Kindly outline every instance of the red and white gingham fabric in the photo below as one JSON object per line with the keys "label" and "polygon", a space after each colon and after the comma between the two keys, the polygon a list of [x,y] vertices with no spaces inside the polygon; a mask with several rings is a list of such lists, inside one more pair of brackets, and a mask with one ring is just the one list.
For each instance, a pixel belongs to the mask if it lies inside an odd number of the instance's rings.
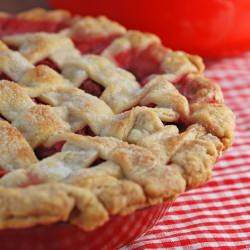
{"label": "red and white gingham fabric", "polygon": [[141,249],[231,249],[250,249],[250,54],[235,58],[222,59],[207,63],[206,76],[221,83],[226,103],[230,106],[236,115],[237,123],[237,128],[233,147],[220,158],[214,170],[214,176],[212,180],[205,185],[197,189],[188,192],[177,200],[159,223],[141,237],[136,240],[122,249],[124,250]]}

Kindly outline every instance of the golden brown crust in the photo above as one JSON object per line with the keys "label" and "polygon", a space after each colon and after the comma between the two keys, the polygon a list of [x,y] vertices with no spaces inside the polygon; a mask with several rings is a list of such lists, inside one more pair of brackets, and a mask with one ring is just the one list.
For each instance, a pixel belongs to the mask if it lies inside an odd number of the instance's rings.
{"label": "golden brown crust", "polygon": [[46,185],[32,186],[24,189],[16,188],[4,188],[0,187],[0,199],[1,203],[0,214],[0,228],[13,228],[28,227],[37,224],[48,224],[59,221],[65,221],[69,219],[72,223],[81,227],[86,231],[91,230],[98,226],[102,225],[108,218],[108,214],[92,193],[86,189],[74,187],[69,185],[57,184],[44,184]]}
{"label": "golden brown crust", "polygon": [[204,77],[203,75],[195,73],[190,73],[185,77],[184,82],[180,81],[179,86],[180,92],[184,94],[188,99],[191,103],[198,102],[203,102],[224,103],[223,95],[220,86],[215,82],[211,80]]}
{"label": "golden brown crust", "polygon": [[0,11],[0,18],[6,18],[10,17],[10,14],[9,14],[5,12]]}
{"label": "golden brown crust", "polygon": [[95,18],[90,16],[86,16],[86,17],[76,19],[73,24],[70,28],[62,31],[62,33],[72,38],[78,39],[82,37],[86,40],[89,40],[101,37],[107,37],[111,35],[121,35],[125,33],[126,29],[121,25],[120,24],[110,20],[106,17],[104,16],[100,16]]}
{"label": "golden brown crust", "polygon": [[50,107],[43,105],[36,105],[20,115],[18,120],[13,121],[13,125],[18,128],[25,137],[31,146],[34,148],[46,142],[50,136],[59,133],[64,132],[70,129],[67,123],[63,122],[59,117],[57,117]]}
{"label": "golden brown crust", "polygon": [[27,20],[38,21],[49,21],[58,22],[67,20],[70,16],[70,14],[68,11],[62,10],[50,10],[50,11],[40,8],[34,8],[34,9],[26,11],[23,12],[17,15],[18,18]]}
{"label": "golden brown crust", "polygon": [[[168,150],[172,152],[167,161],[170,165],[159,162],[157,157],[144,147],[135,146],[113,138],[103,137],[84,137],[73,134],[66,134],[56,136],[51,143],[62,140],[66,140],[66,144],[63,148],[62,152],[48,158],[34,165],[31,169],[19,171],[14,171],[2,178],[0,182],[2,186],[8,187],[13,186],[20,187],[34,184],[35,179],[38,190],[41,188],[41,183],[53,182],[54,186],[61,185],[57,182],[64,182],[89,190],[105,208],[109,214],[124,214],[130,208],[142,207],[148,204],[155,204],[167,200],[173,200],[176,196],[184,191],[186,187],[190,188],[198,185],[209,178],[211,174],[211,168],[217,156],[217,152],[214,140],[207,141],[203,140],[206,133],[205,129],[199,126],[192,126],[188,131],[176,136],[172,137],[170,131],[168,137],[163,138],[165,144]],[[101,158],[107,161],[104,166],[102,163],[90,169],[81,169],[80,160],[80,159],[91,157],[91,161],[88,161],[89,166],[95,159]],[[172,144],[173,138],[180,141],[178,147]],[[34,220],[33,223],[41,223],[41,221]],[[193,152],[199,151],[201,154],[194,154]],[[78,224],[85,229],[84,225]],[[81,161],[83,165],[87,163]],[[30,199],[35,199],[31,195]],[[88,168],[87,164],[84,168]]]}
{"label": "golden brown crust", "polygon": [[231,110],[224,104],[196,103],[190,106],[191,112],[190,121],[193,123],[198,123],[205,127],[210,133],[220,138],[223,144],[225,149],[229,147],[232,143],[234,137],[235,123],[235,116]]}
{"label": "golden brown crust", "polygon": [[[48,224],[60,221],[68,221],[87,231],[92,230],[105,223],[111,215],[122,215],[150,205],[173,200],[187,189],[203,184],[211,177],[213,165],[220,153],[232,144],[234,129],[234,115],[224,103],[220,86],[203,76],[204,65],[200,57],[164,48],[159,38],[154,35],[135,31],[129,31],[104,17],[92,18],[92,17],[69,19],[70,15],[64,11],[50,11],[37,9],[19,14],[17,18],[38,21],[68,22],[69,27],[58,34],[51,34],[43,32],[6,36],[0,44],[0,71],[15,81],[0,81],[0,115],[13,124],[0,120],[0,135],[3,139],[0,145],[0,167],[12,171],[0,179],[0,224],[0,228],[17,228],[28,227],[38,224]],[[128,50],[140,52],[152,48],[155,61],[159,61],[162,74],[150,76],[146,85],[142,88],[134,75],[116,65],[115,56]],[[71,40],[77,35],[90,38],[107,37],[114,34],[118,35],[100,55],[81,55]],[[65,141],[61,151],[38,162],[31,148],[39,146],[49,147]],[[88,78],[102,86],[104,90],[99,99],[77,88]],[[33,65],[44,59],[51,59],[61,71],[61,75],[45,65]],[[98,136],[92,137],[72,134],[87,126]],[[49,105],[37,104],[30,98],[34,98]],[[5,44],[17,47],[17,51],[10,50]],[[183,132],[178,129],[178,124],[185,125]],[[156,51],[159,46],[161,51]]]}
{"label": "golden brown crust", "polygon": [[162,63],[162,67],[163,71],[169,74],[182,75],[188,73],[195,72],[199,73],[198,72],[202,73],[204,70],[204,65],[201,58],[199,56],[195,56],[188,54],[185,53],[181,51],[171,51],[166,54],[166,55]]}
{"label": "golden brown crust", "polygon": [[0,168],[2,168],[9,171],[12,170],[20,168],[27,168],[29,167],[37,161],[36,157],[32,149],[27,142],[21,133],[7,122],[2,120],[0,120],[0,139],[1,137],[0,146]]}
{"label": "golden brown crust", "polygon": [[21,132],[29,143],[34,148],[40,145],[45,142],[51,135],[65,131],[69,130],[69,125],[63,122],[52,110],[52,108],[44,105],[36,105],[30,98],[24,90],[17,84],[13,82],[2,80],[0,83],[0,98],[1,96],[0,109],[1,115],[3,115],[7,120],[11,121],[14,126]]}

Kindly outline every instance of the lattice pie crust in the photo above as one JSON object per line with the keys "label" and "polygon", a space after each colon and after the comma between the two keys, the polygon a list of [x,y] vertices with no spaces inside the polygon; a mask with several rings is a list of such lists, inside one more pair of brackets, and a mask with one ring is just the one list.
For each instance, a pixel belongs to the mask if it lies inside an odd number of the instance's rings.
{"label": "lattice pie crust", "polygon": [[203,76],[204,65],[201,58],[178,51],[173,51],[164,47],[158,37],[154,35],[126,29],[120,25],[104,17],[72,17],[65,11],[49,11],[35,9],[15,16],[4,13],[0,15],[1,22],[0,65],[1,78],[0,85],[0,165],[3,175],[0,181],[0,228],[20,228],[65,221],[72,223],[87,231],[92,230],[104,224],[112,215],[124,215],[148,206],[172,201],[187,189],[196,187],[207,181],[211,176],[213,167],[218,155],[232,144],[235,120],[232,111],[224,104],[222,92],[218,84]]}

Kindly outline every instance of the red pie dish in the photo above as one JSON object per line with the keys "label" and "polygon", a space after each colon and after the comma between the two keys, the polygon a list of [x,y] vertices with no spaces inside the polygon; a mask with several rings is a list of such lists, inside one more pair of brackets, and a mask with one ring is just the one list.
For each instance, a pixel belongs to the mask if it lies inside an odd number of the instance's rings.
{"label": "red pie dish", "polygon": [[43,226],[36,226],[31,228],[21,229],[7,229],[0,231],[0,250],[15,249],[30,250],[28,249],[37,250],[64,250],[87,249],[117,249],[129,243],[140,236],[154,225],[160,219],[165,215],[170,205],[171,204],[163,204],[158,206],[154,206],[146,209],[136,211],[135,213],[125,216],[118,216],[111,218],[109,222],[97,229],[90,232],[85,232],[74,226],[69,224],[61,223]]}
{"label": "red pie dish", "polygon": [[35,9],[14,16],[6,13],[0,15],[1,38],[0,45],[0,138],[0,249],[98,249],[104,246],[108,249],[120,247],[137,237],[154,224],[167,210],[170,204],[180,195],[189,189],[198,187],[211,178],[213,166],[220,155],[232,145],[235,122],[234,114],[224,102],[219,84],[203,76],[204,66],[201,57],[164,47],[156,35],[127,29],[121,25],[104,17],[89,17],[71,16],[67,11]]}
{"label": "red pie dish", "polygon": [[250,2],[247,0],[229,0],[225,1],[217,0],[204,1],[196,0],[183,1],[177,0],[159,0],[155,1],[151,0],[146,1],[140,0],[134,1],[130,0],[117,2],[116,0],[105,0],[101,1],[97,0],[89,1],[75,1],[73,5],[69,0],[50,0],[54,7],[68,10],[75,14],[88,15],[105,15],[110,18],[118,21],[123,24],[128,28],[141,30],[155,33],[162,38],[164,44],[174,49],[180,49],[192,53],[196,53],[208,58],[215,57],[231,56],[241,53],[250,49],[250,35],[249,31],[250,15]]}

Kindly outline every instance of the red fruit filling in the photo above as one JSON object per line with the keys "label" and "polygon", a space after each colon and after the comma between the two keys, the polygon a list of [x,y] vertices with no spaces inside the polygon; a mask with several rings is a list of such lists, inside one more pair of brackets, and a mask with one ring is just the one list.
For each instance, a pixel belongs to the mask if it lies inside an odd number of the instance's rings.
{"label": "red fruit filling", "polygon": [[105,161],[107,161],[102,159],[103,158],[98,158],[88,167],[92,167],[91,168],[96,166],[104,162]]}
{"label": "red fruit filling", "polygon": [[[53,146],[49,147],[40,146],[35,149],[35,153],[38,159],[41,160],[45,158],[53,155],[56,153],[61,152],[62,148],[65,143],[65,141],[60,141],[56,143]],[[93,132],[89,126],[87,126],[81,129],[74,133],[81,135],[90,136],[95,136],[94,132]]]}
{"label": "red fruit filling", "polygon": [[67,22],[63,21],[59,22],[49,21],[44,20],[42,21],[26,20],[16,17],[9,17],[5,18],[1,18],[0,21],[0,36],[16,34],[19,34],[33,32],[43,32],[41,31],[48,32],[57,32],[68,26]]}
{"label": "red fruit filling", "polygon": [[[190,102],[195,101],[196,96],[195,98],[197,92],[201,90],[202,86],[202,84],[199,80],[191,78],[189,78],[188,76],[184,76],[178,81],[174,83],[176,87],[177,87],[181,94],[185,96]],[[215,85],[213,86],[211,85],[210,87],[214,94],[212,96],[208,97],[207,97],[205,101],[208,103],[218,103],[218,101],[216,98],[215,94],[216,90]]]}
{"label": "red fruit filling", "polygon": [[86,92],[90,94],[95,96],[100,97],[103,91],[104,91],[104,87],[100,85],[94,81],[90,79],[88,79],[84,81],[80,87],[80,89],[82,89]]}
{"label": "red fruit filling", "polygon": [[45,59],[40,61],[36,63],[36,66],[41,65],[45,65],[53,69],[59,73],[61,73],[61,71],[57,65],[51,60],[47,58]]}
{"label": "red fruit filling", "polygon": [[63,146],[65,142],[66,141],[60,141],[56,143],[51,147],[47,148],[43,146],[40,146],[35,149],[35,153],[38,159],[40,160],[50,156],[58,152],[61,152]]}
{"label": "red fruit filling", "polygon": [[156,104],[152,103],[150,103],[146,105],[146,107],[153,108],[157,107],[156,106]]}
{"label": "red fruit filling", "polygon": [[7,23],[9,19],[8,17],[0,17],[0,37],[4,36],[6,33],[6,29],[5,28]]}
{"label": "red fruit filling", "polygon": [[120,53],[115,56],[115,59],[118,65],[119,66],[129,71],[135,75],[138,81],[142,83],[142,85],[146,85],[143,81],[145,78],[152,74],[158,74],[162,73],[160,62],[162,61],[166,53],[166,49],[160,45],[154,44],[152,44],[145,49],[141,51],[135,50],[137,49],[133,49],[123,52]]}
{"label": "red fruit filling", "polygon": [[8,173],[8,171],[0,168],[0,178],[4,176],[4,175]]}
{"label": "red fruit filling", "polygon": [[4,73],[0,73],[0,80],[7,80],[12,81],[12,80],[9,76]]}
{"label": "red fruit filling", "polygon": [[89,126],[87,126],[75,132],[76,134],[88,136],[96,136]]}
{"label": "red fruit filling", "polygon": [[32,98],[32,101],[36,103],[37,104],[48,105],[50,105],[37,98]]}
{"label": "red fruit filling", "polygon": [[17,46],[11,45],[7,45],[9,49],[14,51],[18,51],[19,47]]}
{"label": "red fruit filling", "polygon": [[73,37],[72,39],[75,45],[80,51],[82,54],[86,54],[90,53],[91,54],[101,54],[105,48],[109,46],[112,42],[112,41],[120,36],[121,35],[114,34],[107,37],[101,37],[93,39],[90,40],[90,39],[83,37]]}

